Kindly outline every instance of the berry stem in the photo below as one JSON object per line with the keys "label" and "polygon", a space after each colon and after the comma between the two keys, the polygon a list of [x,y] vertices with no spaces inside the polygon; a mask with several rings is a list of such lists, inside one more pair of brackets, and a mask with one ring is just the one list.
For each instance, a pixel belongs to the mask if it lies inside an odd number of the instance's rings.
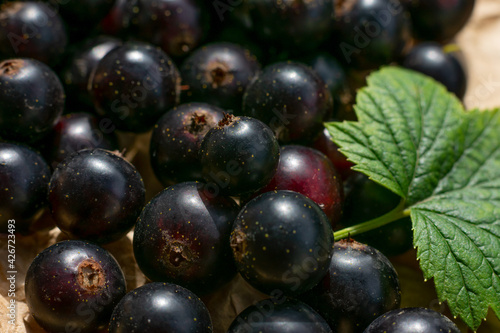
{"label": "berry stem", "polygon": [[353,236],[372,230],[410,215],[410,209],[404,209],[405,200],[401,200],[397,207],[385,214],[379,217],[356,225],[339,230],[334,233],[334,237],[335,241],[351,236]]}

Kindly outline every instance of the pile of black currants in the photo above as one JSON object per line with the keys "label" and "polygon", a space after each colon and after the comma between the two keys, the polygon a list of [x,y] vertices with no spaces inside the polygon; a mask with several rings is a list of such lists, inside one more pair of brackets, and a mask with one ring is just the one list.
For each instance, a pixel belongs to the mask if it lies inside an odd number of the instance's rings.
{"label": "pile of black currants", "polygon": [[[40,237],[57,226],[66,238],[41,251],[28,268],[25,281],[26,302],[33,318],[47,332],[252,332],[415,333],[460,332],[454,323],[441,314],[424,308],[401,308],[401,290],[397,272],[388,258],[413,249],[410,219],[348,239],[334,240],[333,231],[377,217],[396,207],[400,198],[352,169],[352,164],[339,152],[323,122],[357,119],[353,109],[355,93],[369,72],[385,65],[400,65],[430,75],[463,99],[467,83],[463,60],[452,40],[471,15],[475,0],[440,1],[436,0],[48,0],[40,1],[3,1],[0,5],[0,230],[2,242],[14,237],[9,221],[14,219],[16,237]],[[224,315],[207,309],[203,301],[222,290],[239,276],[260,295],[267,295],[223,324],[211,320]],[[115,258],[104,248],[133,230],[133,257],[149,283],[128,291],[124,273]]]}

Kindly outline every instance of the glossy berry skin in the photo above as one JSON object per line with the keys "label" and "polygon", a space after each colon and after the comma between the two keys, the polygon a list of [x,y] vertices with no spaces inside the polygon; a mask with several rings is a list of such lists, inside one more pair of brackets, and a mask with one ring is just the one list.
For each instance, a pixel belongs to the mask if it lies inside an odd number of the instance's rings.
{"label": "glossy berry skin", "polygon": [[80,108],[82,104],[93,107],[93,104],[90,96],[89,87],[89,82],[92,72],[103,57],[113,49],[120,46],[122,43],[119,39],[108,36],[99,36],[88,41],[76,50],[69,60],[69,64],[62,73],[62,77],[66,92],[69,97],[67,102],[73,104],[69,106],[76,108]]}
{"label": "glossy berry skin", "polygon": [[123,333],[127,332],[144,333],[152,332],[161,333],[177,332],[178,333],[212,333],[212,324],[210,315],[207,309],[203,303],[193,292],[178,285],[167,283],[154,282],[142,286],[131,291],[125,295],[115,308],[111,317],[109,329],[109,333]]}
{"label": "glossy berry skin", "polygon": [[224,111],[217,107],[203,103],[192,103],[188,104],[184,104],[174,108],[163,115],[154,127],[150,145],[150,159],[152,167],[156,176],[164,186],[167,186],[184,181],[204,180],[201,173],[202,168],[199,156],[199,149],[202,141],[205,135],[211,128],[215,127],[224,116]]}
{"label": "glossy berry skin", "polygon": [[46,156],[53,169],[68,156],[75,152],[83,149],[100,148],[113,151],[118,149],[118,140],[112,124],[108,120],[104,119],[100,120],[92,114],[82,112],[68,114],[61,116],[51,132],[44,140],[44,145],[47,150]]}
{"label": "glossy berry skin", "polygon": [[257,289],[269,295],[278,290],[288,295],[297,295],[314,287],[326,274],[332,253],[334,240],[331,226],[327,217],[318,205],[308,198],[298,193],[290,191],[275,191],[265,193],[253,199],[243,207],[234,223],[231,235],[231,245],[238,270],[244,279]]}
{"label": "glossy berry skin", "polygon": [[399,308],[401,295],[397,272],[386,257],[374,248],[351,240],[342,240],[335,243],[333,254],[328,272],[321,282],[310,291],[300,297],[327,320],[333,331],[346,333],[355,332],[361,332],[378,316],[388,311]]}
{"label": "glossy berry skin", "polygon": [[31,143],[37,141],[49,132],[63,111],[65,98],[63,87],[56,74],[46,65],[36,60],[16,58],[0,62],[0,134],[1,138]]}
{"label": "glossy berry skin", "polygon": [[243,25],[249,30],[257,34],[261,40],[266,42],[271,45],[278,44],[282,47],[293,49],[297,52],[314,49],[329,36],[332,30],[335,4],[333,0],[305,0],[291,1],[269,0],[243,0],[240,5],[235,8],[236,16]]}
{"label": "glossy berry skin", "polygon": [[239,117],[226,114],[225,118],[215,127],[210,130],[203,139],[199,153],[202,167],[202,174],[214,194],[239,195],[253,192],[265,186],[272,178],[279,162],[279,145],[270,128],[260,121],[249,117]]}
{"label": "glossy berry skin", "polygon": [[57,225],[61,230],[72,238],[83,239],[99,243],[107,243],[123,237],[133,226],[143,207],[145,199],[145,188],[140,174],[136,171],[135,167],[123,158],[109,151],[97,148],[81,150],[71,155],[58,165],[51,178],[49,188],[49,201],[52,213]]}
{"label": "glossy berry skin", "polygon": [[345,181],[353,172],[351,168],[355,165],[353,163],[347,160],[346,156],[341,153],[338,146],[332,141],[332,137],[328,130],[325,127],[323,130],[313,143],[311,145],[312,148],[316,149],[326,155],[332,163],[335,168],[338,172],[341,177],[341,179]]}
{"label": "glossy berry skin", "polygon": [[199,45],[207,29],[208,18],[204,16],[206,12],[197,0],[139,0],[135,1],[121,0],[117,0],[104,22],[104,31],[109,34],[115,35],[117,34],[129,37],[133,36],[159,46],[170,56],[175,57],[185,56]]}
{"label": "glossy berry skin", "polygon": [[130,26],[130,21],[134,10],[130,7],[135,3],[137,3],[137,1],[132,2],[128,0],[115,0],[112,7],[101,21],[98,27],[101,32],[106,35],[113,36],[124,36],[128,27]]}
{"label": "glossy berry skin", "polygon": [[403,60],[403,66],[407,68],[420,72],[433,78],[444,85],[447,89],[461,99],[464,97],[467,85],[467,79],[464,67],[455,53],[447,53],[440,44],[433,42],[426,42],[413,47]]}
{"label": "glossy berry skin", "polygon": [[[341,62],[329,52],[321,52],[310,57],[306,58],[303,62],[311,66],[312,69],[317,72],[328,87],[334,102],[334,109],[328,120],[357,120],[346,117],[345,112],[347,115],[354,114],[352,107],[353,101],[355,94],[352,87],[356,85],[352,83],[355,76],[354,72],[349,72],[349,81],[348,79],[347,70]],[[362,79],[364,83],[364,75]]]}
{"label": "glossy berry skin", "polygon": [[302,194],[316,202],[329,218],[333,228],[341,217],[343,202],[343,186],[340,177],[328,158],[323,154],[315,149],[297,145],[287,145],[280,148],[280,161],[277,170],[272,179],[259,193],[263,193],[276,190],[291,190]]}
{"label": "glossy berry skin", "polygon": [[[270,50],[262,48],[256,39],[254,34],[233,20],[231,20],[231,16],[223,16],[223,20],[221,22],[220,20],[216,5],[210,7],[215,11],[212,17],[211,30],[209,42],[214,43],[227,43],[236,44],[247,50],[259,60],[259,62],[266,61],[270,61],[270,57],[264,56]],[[219,2],[215,4],[220,4],[223,2]]]}
{"label": "glossy berry skin", "polygon": [[299,63],[287,62],[282,62],[267,67],[249,84],[243,98],[243,108],[242,113],[246,116],[257,118],[267,124],[274,132],[280,142],[285,143],[313,140],[323,128],[323,121],[333,112],[333,101],[328,88],[322,80],[311,68]]}
{"label": "glossy berry skin", "polygon": [[306,304],[296,300],[283,298],[283,299],[270,298],[256,303],[248,307],[235,318],[228,330],[227,333],[245,333],[249,332],[284,333],[332,333],[326,321],[316,312]]}
{"label": "glossy berry skin", "polygon": [[180,69],[183,81],[183,85],[187,86],[189,90],[184,91],[183,99],[187,101],[204,102],[215,105],[228,110],[235,110],[234,113],[239,113],[241,108],[243,94],[246,87],[256,74],[260,68],[258,61],[250,52],[237,44],[227,43],[214,43],[203,47],[192,53],[184,62]]}
{"label": "glossy berry skin", "polygon": [[214,196],[205,188],[206,184],[193,182],[186,182],[177,184],[167,188],[161,192],[148,203],[140,215],[135,228],[133,244],[135,258],[142,272],[152,281],[165,281],[181,285],[198,294],[204,294],[212,291],[231,279],[236,273],[229,244],[229,236],[234,219],[238,213],[239,207],[231,198],[222,196]]}
{"label": "glossy berry skin", "polygon": [[32,58],[48,64],[55,64],[60,56],[65,50],[67,42],[67,36],[63,21],[58,13],[50,6],[44,3],[32,1],[23,2],[19,1],[11,1],[0,5],[0,60],[17,57],[26,58]]}
{"label": "glossy berry skin", "polygon": [[339,7],[335,14],[336,18],[335,31],[336,42],[332,42],[333,50],[339,60],[351,68],[362,70],[376,69],[380,66],[389,64],[397,59],[411,40],[410,25],[410,19],[405,7],[400,1],[386,0],[351,0],[347,1],[339,1]]}
{"label": "glossy berry skin", "polygon": [[96,26],[102,18],[104,18],[113,6],[114,0],[96,0],[74,1],[62,1],[54,2],[50,0],[42,0],[52,5],[54,9],[57,9],[63,19],[68,25],[70,29],[73,28],[77,31],[76,27],[80,26],[78,30],[86,30],[86,29],[81,29],[82,24],[87,29]]}
{"label": "glossy berry skin", "polygon": [[449,319],[443,315],[435,311],[424,308],[403,308],[390,311],[382,315],[372,322],[363,333],[377,333],[381,332],[392,333],[459,333],[461,332],[457,326]]}
{"label": "glossy berry skin", "polygon": [[[399,203],[401,199],[398,195],[371,180],[366,176],[356,172],[352,177],[345,182],[348,194],[346,195],[342,225],[347,227],[379,217],[387,213],[396,207]],[[413,233],[411,219],[408,217],[390,223],[381,227],[365,232],[354,237],[358,242],[365,243],[377,249],[387,256],[392,256],[399,255],[413,248]]]}
{"label": "glossy berry skin", "polygon": [[[140,36],[156,45],[159,45],[166,53],[175,57],[183,56],[187,54],[197,47],[204,36],[207,29],[207,19],[204,15],[204,11],[200,5],[196,0],[140,0],[139,3],[143,7],[132,21],[138,28]],[[157,20],[151,20],[151,15],[156,15]]]}
{"label": "glossy berry skin", "polygon": [[25,279],[25,291],[28,308],[39,325],[49,332],[57,332],[76,331],[84,333],[94,333],[107,327],[113,309],[126,292],[125,277],[118,263],[108,251],[94,244],[82,241],[69,240],[57,243],[39,253],[30,265]]}
{"label": "glossy berry skin", "polygon": [[368,244],[381,252],[388,257],[395,256],[405,253],[413,248],[413,235],[412,222],[410,217],[406,217],[395,221],[376,229],[361,234],[354,237],[357,241]]}
{"label": "glossy berry skin", "polygon": [[412,27],[413,33],[415,37],[421,40],[444,42],[450,41],[465,25],[469,19],[472,13],[475,4],[475,0],[457,0],[453,1],[439,0],[408,0],[408,9],[411,15]]}
{"label": "glossy berry skin", "polygon": [[111,119],[119,130],[138,133],[148,131],[164,113],[178,103],[179,95],[179,84],[180,78],[177,68],[170,58],[161,50],[149,44],[137,42],[128,42],[121,46],[113,49],[99,62],[91,79],[91,94],[95,107],[100,114]]}
{"label": "glossy berry skin", "polygon": [[8,220],[12,219],[16,220],[15,228],[16,232],[25,233],[30,229],[31,225],[40,218],[48,204],[47,199],[47,193],[50,176],[50,169],[42,156],[26,146],[12,143],[0,143],[0,233],[7,233],[8,224]]}
{"label": "glossy berry skin", "polygon": [[399,204],[401,197],[388,189],[370,179],[365,175],[359,172],[353,172],[353,175],[345,183],[345,201],[343,221],[348,225],[351,225],[373,219],[387,213]]}
{"label": "glossy berry skin", "polygon": [[321,78],[328,87],[331,94],[334,100],[340,102],[341,95],[344,93],[347,88],[347,77],[344,68],[337,59],[327,52],[322,52],[306,59],[305,61]]}

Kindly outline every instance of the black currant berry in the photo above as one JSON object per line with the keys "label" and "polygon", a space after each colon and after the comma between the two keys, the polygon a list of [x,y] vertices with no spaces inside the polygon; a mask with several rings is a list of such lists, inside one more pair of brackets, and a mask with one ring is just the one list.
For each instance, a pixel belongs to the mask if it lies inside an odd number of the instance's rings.
{"label": "black currant berry", "polygon": [[144,40],[161,47],[169,56],[176,57],[184,56],[197,47],[207,31],[208,18],[202,1],[194,0],[118,0],[115,4],[110,13],[104,22],[104,32],[115,35],[119,34],[128,37],[132,36]]}
{"label": "black currant berry", "polygon": [[16,57],[23,58],[32,58],[48,64],[55,64],[60,56],[65,50],[67,42],[67,34],[62,20],[58,12],[45,3],[32,1],[8,1],[0,5],[0,60]]}
{"label": "black currant berry", "polygon": [[125,277],[118,263],[109,252],[98,246],[87,242],[70,240],[57,243],[38,254],[29,267],[25,282],[25,291],[28,308],[39,325],[49,332],[71,332],[94,333],[106,328],[113,310],[116,305],[126,293]]}
{"label": "black currant berry", "polygon": [[131,291],[124,296],[115,308],[111,317],[109,328],[109,333],[126,333],[130,332],[141,333],[168,333],[172,332],[181,333],[212,333],[212,324],[210,315],[207,309],[201,300],[192,292],[178,285],[167,283],[154,282],[142,286]]}
{"label": "black currant berry", "polygon": [[228,333],[255,333],[259,332],[274,333],[333,333],[325,320],[309,306],[299,301],[285,298],[281,299],[270,298],[259,302],[247,308],[235,318],[227,332]]}
{"label": "black currant berry", "polygon": [[80,47],[76,51],[70,58],[67,68],[63,71],[62,76],[63,81],[68,98],[67,101],[73,108],[80,108],[82,103],[89,106],[93,106],[89,90],[89,81],[92,73],[101,59],[114,48],[119,47],[122,43],[119,39],[108,36],[100,36],[86,42]]}
{"label": "black currant berry", "polygon": [[475,4],[475,0],[456,0],[452,1],[432,0],[409,0],[408,8],[411,15],[412,26],[414,36],[421,40],[444,42],[451,40],[465,25],[469,19],[472,13]]}
{"label": "black currant berry", "polygon": [[331,34],[334,20],[334,0],[302,0],[292,1],[270,0],[243,0],[239,6],[235,6],[235,10],[236,16],[246,28],[257,34],[261,39],[269,44],[277,44],[288,48],[298,53],[303,53],[307,50],[314,49]]}
{"label": "black currant berry", "polygon": [[235,113],[240,113],[242,98],[245,88],[257,73],[260,67],[255,57],[247,50],[237,44],[225,43],[215,43],[203,47],[191,54],[184,62],[180,69],[183,84],[189,88],[184,93],[183,98],[187,101],[191,101],[204,102],[215,105],[227,110],[236,110]]}
{"label": "black currant berry", "polygon": [[[145,10],[139,11],[136,20],[132,20],[133,25],[137,21],[137,26],[141,37],[146,39],[154,44],[159,45],[166,53],[175,57],[179,57],[184,56],[196,48],[204,37],[208,28],[208,18],[205,9],[202,5],[204,1],[190,0],[142,0],[143,5]],[[157,15],[158,19],[153,21],[149,18],[153,15]]]}
{"label": "black currant berry", "polygon": [[145,199],[145,188],[141,177],[132,164],[116,154],[102,149],[85,149],[72,154],[60,163],[55,170],[50,181],[49,190],[49,201],[52,213],[58,227],[72,238],[83,239],[100,243],[106,243],[117,240],[126,234],[133,226],[143,207]]}
{"label": "black currant berry", "polygon": [[351,168],[355,165],[353,163],[347,160],[346,156],[341,153],[338,146],[333,142],[332,137],[328,130],[325,127],[320,134],[312,144],[311,146],[324,154],[329,158],[333,165],[340,175],[344,181],[354,172]]}
{"label": "black currant berry", "polygon": [[413,248],[413,235],[412,222],[410,217],[406,217],[370,231],[361,234],[354,237],[357,241],[368,244],[380,251],[387,256],[396,256],[404,253]]}
{"label": "black currant berry", "polygon": [[[345,227],[349,227],[379,217],[395,208],[399,203],[402,198],[391,191],[369,179],[366,175],[355,173],[345,182],[347,190],[347,194],[345,200],[343,220],[341,224]],[[393,222],[383,226],[360,234],[355,236],[356,241],[370,245],[380,251],[387,256],[393,256],[401,254],[413,248],[413,233],[411,219],[408,217]]]}
{"label": "black currant berry", "polygon": [[338,59],[353,68],[361,70],[375,69],[382,65],[386,65],[397,59],[409,43],[411,39],[410,26],[410,19],[405,7],[399,0],[338,0],[336,15],[336,40],[333,44],[335,53]]}
{"label": "black currant berry", "polygon": [[234,224],[231,234],[231,245],[238,270],[245,280],[258,290],[270,294],[277,290],[286,294],[297,295],[315,286],[326,274],[332,253],[334,240],[331,226],[328,218],[318,205],[308,198],[298,193],[290,191],[274,191],[265,193],[253,199],[242,208]]}
{"label": "black currant berry", "polygon": [[327,86],[322,80],[311,68],[299,63],[285,62],[275,64],[267,67],[249,84],[243,98],[243,107],[242,114],[259,119],[269,126],[275,133],[276,137],[283,143],[312,140],[319,134],[323,127],[323,122],[333,111],[333,101]]}
{"label": "black currant berry", "polygon": [[115,0],[112,8],[108,12],[106,16],[102,19],[98,27],[101,32],[106,35],[121,37],[126,37],[130,28],[131,21],[133,13],[133,5],[137,4],[137,0],[130,1],[128,0]]}
{"label": "black currant berry", "polygon": [[113,132],[114,128],[110,121],[105,119],[99,120],[93,115],[81,112],[83,113],[74,113],[63,115],[56,124],[53,129],[43,141],[43,145],[47,146],[47,152],[45,155],[54,170],[57,165],[74,152],[84,149],[96,148],[100,148],[113,151],[118,149],[118,140],[116,134]]}
{"label": "black currant berry", "polygon": [[17,232],[24,233],[28,232],[32,224],[40,218],[48,204],[47,197],[48,186],[50,178],[50,170],[47,164],[44,160],[41,155],[30,149],[26,146],[10,143],[0,143],[0,233],[7,233],[8,227],[8,220],[12,219],[16,220],[15,228]]}
{"label": "black currant berry", "polygon": [[378,217],[386,213],[395,208],[399,204],[401,197],[370,179],[365,175],[355,171],[352,176],[345,182],[345,200],[343,222],[347,225],[351,225],[367,221]]}
{"label": "black currant berry", "polygon": [[111,119],[118,129],[131,132],[144,132],[150,129],[157,121],[160,116],[178,103],[180,91],[180,78],[177,68],[170,58],[160,49],[145,43],[129,42],[112,50],[103,57],[96,67],[91,80],[91,93],[95,107],[100,114]]}
{"label": "black currant berry", "polygon": [[279,146],[270,128],[260,121],[249,117],[238,117],[226,113],[225,118],[219,122],[218,126],[211,129],[204,137],[199,154],[202,166],[202,173],[214,195],[221,193],[229,195],[239,195],[256,191],[266,185],[274,175],[279,162]]}
{"label": "black currant berry", "polygon": [[346,333],[362,332],[378,316],[393,309],[399,308],[401,295],[398,276],[390,261],[382,254],[372,247],[349,240],[342,240],[335,243],[328,273],[318,285],[308,292],[301,296],[302,300],[307,303],[327,320],[333,331]]}
{"label": "black currant berry", "polygon": [[166,281],[181,285],[201,295],[213,291],[224,283],[230,280],[236,273],[229,244],[229,237],[232,225],[239,209],[235,202],[230,197],[212,196],[205,188],[205,183],[188,182],[177,184],[167,188],[161,192],[146,205],[139,218],[135,227],[133,244],[135,257],[138,264],[143,273],[152,281]]}
{"label": "black currant berry", "polygon": [[36,60],[18,58],[0,62],[0,137],[11,140],[33,143],[41,138],[50,131],[63,111],[65,98],[63,87],[56,74],[46,65]]}
{"label": "black currant berry", "polygon": [[378,333],[380,332],[389,333],[460,333],[461,332],[457,326],[449,319],[445,316],[435,311],[424,308],[403,308],[390,311],[382,315],[372,322],[363,333]]}
{"label": "black currant berry", "polygon": [[403,66],[410,69],[420,72],[433,78],[437,81],[442,83],[447,89],[461,99],[464,97],[467,85],[467,79],[464,67],[454,52],[446,52],[444,48],[439,44],[435,42],[427,42],[414,46],[405,57],[403,61]]}
{"label": "black currant berry", "polygon": [[[213,43],[225,43],[236,44],[252,53],[258,61],[269,61],[269,57],[264,57],[268,50],[263,48],[255,38],[255,35],[250,31],[246,29],[236,22],[235,23],[228,14],[227,19],[220,21],[217,12],[212,17],[212,29],[214,26],[221,25],[219,28],[220,31],[211,32],[209,41]],[[216,0],[215,3],[219,3],[225,0]],[[211,8],[217,10],[215,5]],[[235,0],[240,1],[242,0]]]}
{"label": "black currant berry", "polygon": [[272,180],[258,193],[263,193],[276,190],[291,190],[302,194],[316,202],[329,218],[333,227],[337,224],[342,214],[343,198],[343,186],[340,177],[328,158],[328,157],[315,149],[296,145],[281,146],[279,164],[276,172]]}
{"label": "black currant berry", "polygon": [[[91,31],[107,14],[113,6],[114,0],[90,0],[80,1],[60,0],[56,1],[52,0],[42,0],[52,6],[53,9],[58,11],[63,19],[68,25],[68,29],[73,33],[80,35],[88,34],[89,30]],[[83,30],[82,27],[86,27]]]}
{"label": "black currant berry", "polygon": [[334,100],[335,101],[340,103],[342,95],[344,94],[347,89],[347,77],[344,69],[337,59],[327,52],[322,52],[306,59],[305,61],[321,78],[327,86]]}
{"label": "black currant berry", "polygon": [[224,118],[224,111],[217,107],[203,103],[182,104],[169,111],[160,118],[153,130],[150,145],[150,158],[152,167],[156,176],[164,186],[167,186],[184,181],[204,180],[201,173],[202,168],[199,156],[199,150],[202,141],[206,133],[212,128],[217,126],[218,122]]}
{"label": "black currant berry", "polygon": [[312,69],[318,73],[328,87],[334,102],[334,112],[328,119],[343,120],[345,119],[344,113],[355,114],[352,112],[352,106],[355,93],[352,91],[356,90],[351,88],[352,84],[352,77],[354,77],[351,72],[348,79],[347,71],[341,63],[329,52],[321,52],[303,60],[306,64],[310,65]]}

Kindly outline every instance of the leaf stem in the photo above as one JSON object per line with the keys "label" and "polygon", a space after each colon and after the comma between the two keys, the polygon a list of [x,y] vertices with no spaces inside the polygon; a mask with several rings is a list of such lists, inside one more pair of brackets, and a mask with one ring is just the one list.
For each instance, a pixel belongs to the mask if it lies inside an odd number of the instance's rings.
{"label": "leaf stem", "polygon": [[380,227],[410,215],[410,209],[404,209],[404,200],[401,200],[397,207],[385,214],[379,217],[356,225],[339,230],[334,233],[334,237],[335,241],[351,236],[357,235]]}

